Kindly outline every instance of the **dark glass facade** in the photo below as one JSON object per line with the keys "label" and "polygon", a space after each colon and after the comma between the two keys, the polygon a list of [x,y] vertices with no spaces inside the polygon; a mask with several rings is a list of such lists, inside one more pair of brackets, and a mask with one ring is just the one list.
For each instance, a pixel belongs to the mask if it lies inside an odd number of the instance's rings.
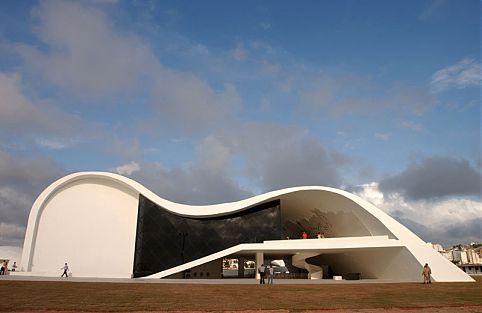
{"label": "dark glass facade", "polygon": [[254,243],[266,240],[277,240],[283,238],[281,219],[280,201],[276,200],[258,205],[237,213],[217,217],[201,218],[183,217],[170,212],[154,203],[140,194],[139,201],[133,274],[134,277],[141,277],[153,274],[214,253],[242,243]]}

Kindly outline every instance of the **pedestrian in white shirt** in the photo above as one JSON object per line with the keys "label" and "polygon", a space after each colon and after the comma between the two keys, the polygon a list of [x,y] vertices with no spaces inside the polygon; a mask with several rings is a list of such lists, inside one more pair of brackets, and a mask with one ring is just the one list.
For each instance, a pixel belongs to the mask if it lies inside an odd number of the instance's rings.
{"label": "pedestrian in white shirt", "polygon": [[65,277],[68,277],[68,272],[69,268],[67,263],[65,263],[65,265],[60,269],[63,269],[63,274],[61,276],[62,278],[65,274]]}

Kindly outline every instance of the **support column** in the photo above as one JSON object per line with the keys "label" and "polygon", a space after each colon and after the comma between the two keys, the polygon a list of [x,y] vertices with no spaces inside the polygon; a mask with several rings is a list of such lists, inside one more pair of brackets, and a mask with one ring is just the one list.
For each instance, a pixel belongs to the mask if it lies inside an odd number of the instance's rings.
{"label": "support column", "polygon": [[238,277],[240,278],[244,278],[244,264],[245,258],[243,256],[239,256],[241,257],[238,257]]}
{"label": "support column", "polygon": [[256,255],[256,265],[255,263],[256,269],[256,276],[255,276],[258,281],[260,279],[260,275],[258,271],[258,269],[264,262],[264,253],[262,252],[257,252]]}

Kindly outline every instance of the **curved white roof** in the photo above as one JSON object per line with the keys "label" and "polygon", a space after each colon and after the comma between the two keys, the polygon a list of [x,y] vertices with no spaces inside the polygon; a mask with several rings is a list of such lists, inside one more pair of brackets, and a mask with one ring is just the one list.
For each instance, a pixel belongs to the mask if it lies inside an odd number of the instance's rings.
{"label": "curved white roof", "polygon": [[[295,187],[272,191],[243,200],[227,203],[199,206],[176,203],[160,197],[136,181],[117,174],[101,172],[81,172],[68,175],[54,182],[41,193],[33,205],[30,214],[26,234],[22,261],[31,262],[31,256],[40,218],[44,209],[51,198],[74,183],[78,184],[83,181],[102,180],[120,188],[125,188],[136,194],[141,194],[161,207],[175,214],[188,217],[207,217],[220,216],[241,211],[261,203],[277,199],[284,199],[288,200],[297,196],[312,204],[322,203],[324,195],[348,203],[365,217],[365,223],[370,224],[368,228],[372,236],[381,235],[388,235],[392,238],[397,240],[409,250],[422,266],[426,261],[431,264],[434,278],[438,280],[451,281],[470,280],[469,276],[462,272],[439,254],[426,246],[425,242],[418,237],[405,227],[388,215],[365,200],[349,192],[333,188],[317,186],[309,186]],[[446,268],[451,268],[451,274],[446,275]],[[291,208],[293,215],[297,208]]]}

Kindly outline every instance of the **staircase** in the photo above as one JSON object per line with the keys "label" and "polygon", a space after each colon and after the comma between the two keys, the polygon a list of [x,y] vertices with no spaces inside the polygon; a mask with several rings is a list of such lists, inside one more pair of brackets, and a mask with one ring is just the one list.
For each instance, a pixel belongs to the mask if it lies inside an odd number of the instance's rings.
{"label": "staircase", "polygon": [[318,253],[298,253],[292,256],[292,265],[299,268],[308,270],[308,277],[311,279],[322,279],[323,277],[323,271],[322,267],[315,265],[306,262],[306,259],[317,256],[320,254]]}

